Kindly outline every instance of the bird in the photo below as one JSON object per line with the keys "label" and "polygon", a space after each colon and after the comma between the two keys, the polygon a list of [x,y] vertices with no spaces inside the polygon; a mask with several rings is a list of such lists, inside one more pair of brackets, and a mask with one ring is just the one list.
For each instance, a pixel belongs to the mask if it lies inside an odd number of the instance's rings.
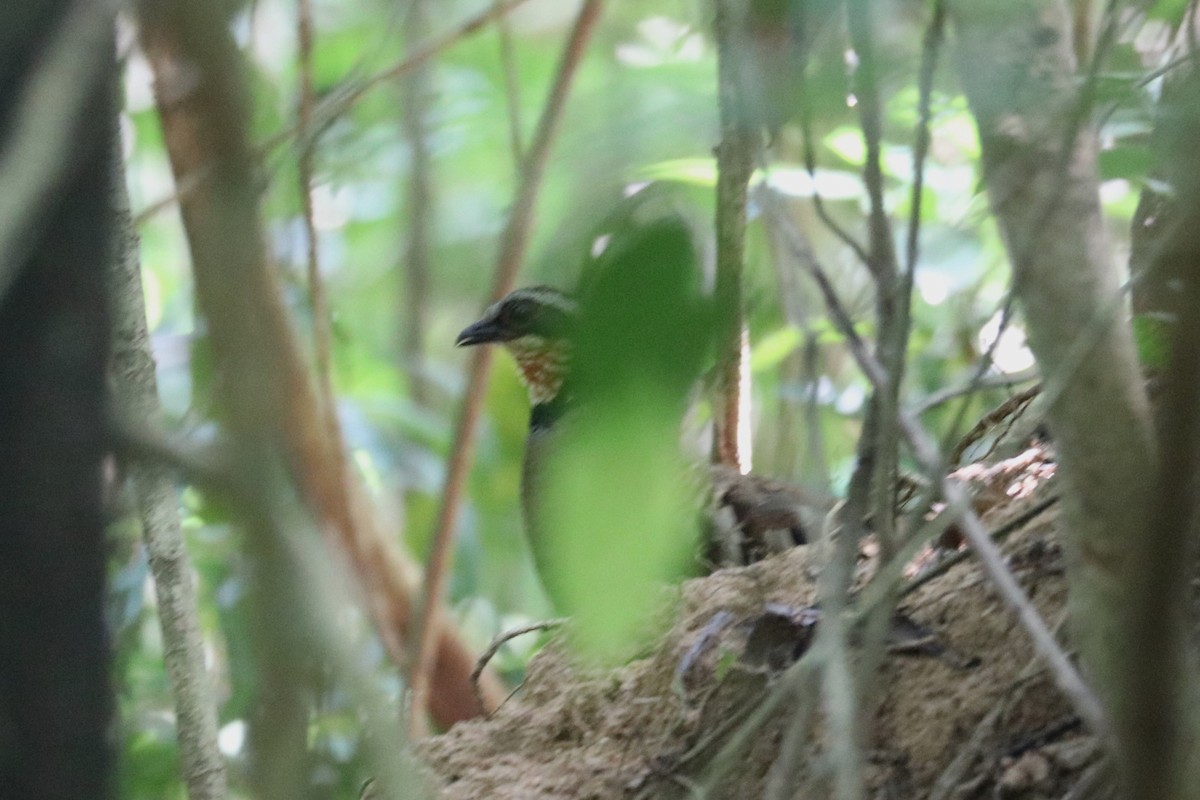
{"label": "bird", "polygon": [[[574,415],[588,413],[589,397],[575,379],[573,357],[578,351],[575,340],[581,328],[581,303],[555,287],[538,285],[518,288],[486,308],[481,317],[459,333],[456,346],[500,345],[512,356],[530,400],[530,421],[522,467],[521,509],[539,573],[546,569],[545,560],[538,557],[538,544],[542,536],[539,508],[545,488],[543,471],[548,453],[554,449],[561,428],[569,426]],[[834,502],[833,498],[760,475],[740,473],[735,469],[721,465],[708,465],[701,499],[703,540],[699,558],[710,567],[750,563],[778,550],[807,542]]]}

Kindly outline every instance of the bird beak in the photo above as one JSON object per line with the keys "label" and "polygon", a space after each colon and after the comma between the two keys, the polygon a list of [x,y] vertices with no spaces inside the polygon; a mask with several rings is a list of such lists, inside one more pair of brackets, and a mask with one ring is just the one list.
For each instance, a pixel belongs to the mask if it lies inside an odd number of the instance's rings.
{"label": "bird beak", "polygon": [[497,342],[502,339],[502,333],[499,327],[494,321],[485,319],[474,323],[463,330],[458,336],[455,342],[456,346],[467,346]]}

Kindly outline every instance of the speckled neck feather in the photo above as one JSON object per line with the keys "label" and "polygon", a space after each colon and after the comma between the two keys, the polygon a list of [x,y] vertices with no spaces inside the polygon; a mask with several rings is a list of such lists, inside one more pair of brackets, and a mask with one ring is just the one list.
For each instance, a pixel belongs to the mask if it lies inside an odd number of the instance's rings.
{"label": "speckled neck feather", "polygon": [[514,339],[504,344],[517,362],[522,381],[528,390],[531,406],[547,405],[557,398],[562,388],[568,364],[569,346],[564,340],[553,340],[531,334]]}

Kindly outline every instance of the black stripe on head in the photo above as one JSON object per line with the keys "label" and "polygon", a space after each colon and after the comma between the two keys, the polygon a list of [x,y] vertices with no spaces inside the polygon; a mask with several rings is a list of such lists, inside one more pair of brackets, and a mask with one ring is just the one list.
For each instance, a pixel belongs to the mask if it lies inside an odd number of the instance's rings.
{"label": "black stripe on head", "polygon": [[487,309],[481,319],[460,333],[456,344],[465,345],[508,342],[529,335],[534,335],[552,341],[569,338],[573,330],[577,304],[569,296],[549,286],[534,286],[517,289]]}

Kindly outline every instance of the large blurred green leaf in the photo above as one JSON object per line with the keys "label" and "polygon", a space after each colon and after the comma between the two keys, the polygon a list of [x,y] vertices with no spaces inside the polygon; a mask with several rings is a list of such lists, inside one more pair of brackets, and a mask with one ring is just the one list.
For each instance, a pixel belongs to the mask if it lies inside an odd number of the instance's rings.
{"label": "large blurred green leaf", "polygon": [[712,316],[704,311],[697,291],[699,268],[686,224],[674,217],[643,224],[631,218],[613,232],[605,254],[588,271],[572,371],[575,407],[559,422],[554,447],[547,460],[538,529],[546,540],[535,542],[544,583],[558,606],[574,616],[583,650],[600,655],[613,655],[646,625],[662,583],[682,575],[695,544],[695,504],[678,444],[679,425],[686,399],[707,354]]}

